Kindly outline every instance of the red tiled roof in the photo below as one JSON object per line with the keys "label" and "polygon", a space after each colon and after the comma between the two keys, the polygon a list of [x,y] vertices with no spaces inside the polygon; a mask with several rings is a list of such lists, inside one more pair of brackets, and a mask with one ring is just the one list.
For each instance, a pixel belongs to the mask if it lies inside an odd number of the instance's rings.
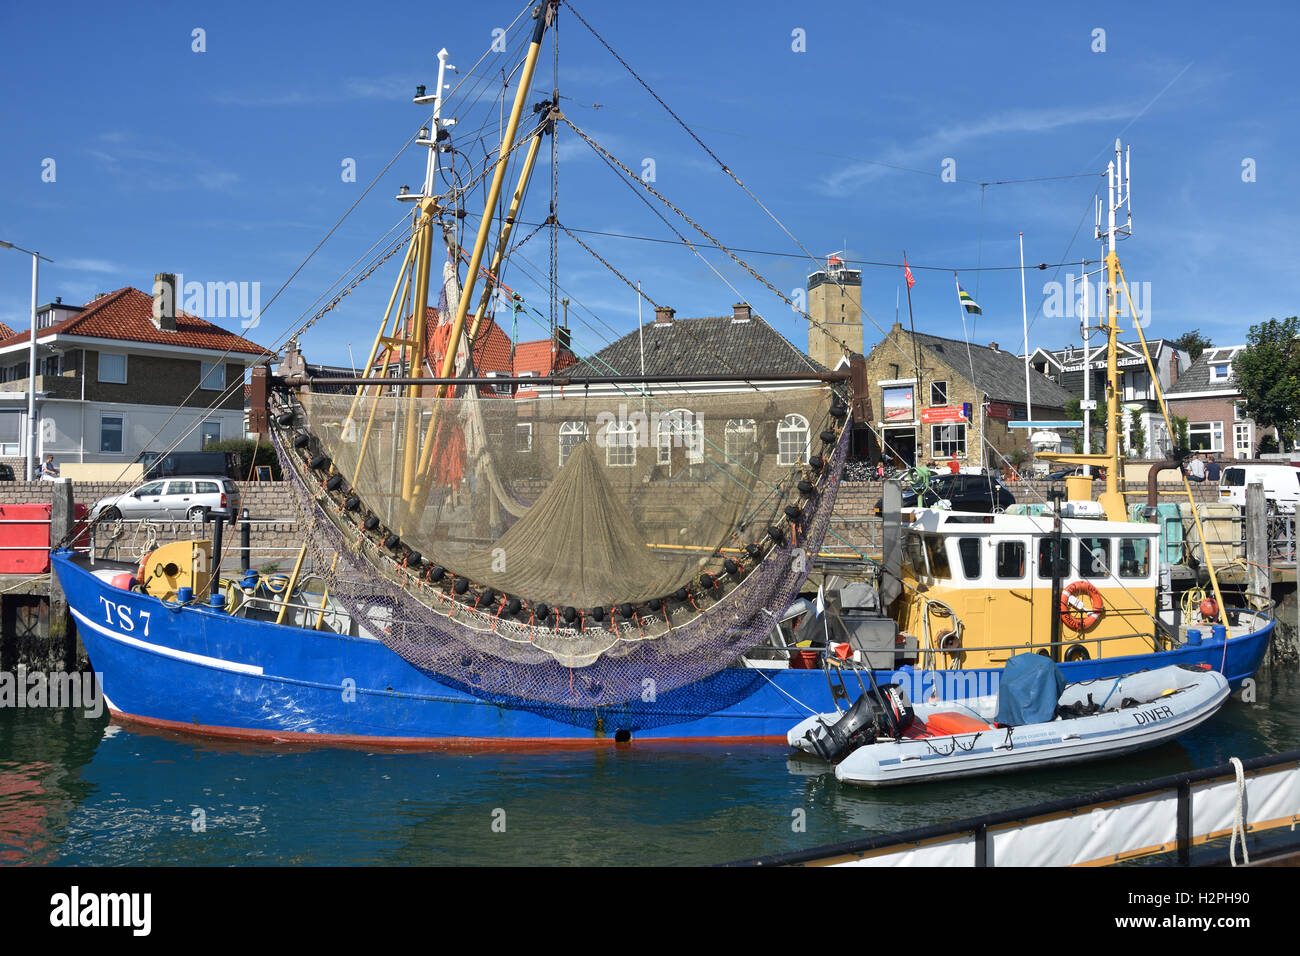
{"label": "red tiled roof", "polygon": [[[41,338],[53,334],[107,339],[256,355],[270,354],[267,349],[196,316],[177,310],[175,332],[157,329],[152,320],[153,297],[135,288],[126,287],[101,296],[85,306],[83,311],[40,331]],[[16,333],[6,329],[10,333],[0,339],[0,349],[20,343],[29,333]]]}
{"label": "red tiled roof", "polygon": [[[514,346],[513,363],[510,337],[492,318],[484,317],[473,348],[474,370],[477,375],[485,376],[491,373],[518,374],[529,372],[545,376],[576,364],[578,359],[568,349],[557,349],[552,339],[521,342]],[[447,342],[450,336],[450,321],[442,321],[438,312],[429,306],[427,320],[430,331],[430,363],[435,373],[440,372]],[[381,349],[376,359],[378,365],[388,353],[390,361],[399,361],[399,349]],[[490,386],[480,386],[480,394],[488,395],[496,394]],[[469,321],[464,333],[467,337]]]}
{"label": "red tiled roof", "polygon": [[7,339],[16,335],[18,333],[6,324],[0,321],[0,340]]}
{"label": "red tiled roof", "polygon": [[515,375],[531,372],[539,376],[545,376],[564,369],[577,363],[576,357],[567,349],[560,349],[552,339],[518,343],[515,349],[514,370]]}

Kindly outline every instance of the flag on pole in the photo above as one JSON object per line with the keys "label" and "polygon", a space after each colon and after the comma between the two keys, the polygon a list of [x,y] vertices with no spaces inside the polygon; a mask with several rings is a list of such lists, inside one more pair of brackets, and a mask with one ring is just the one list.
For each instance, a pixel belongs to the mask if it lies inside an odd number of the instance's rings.
{"label": "flag on pole", "polygon": [[906,283],[909,290],[915,285],[915,280],[904,256],[904,266]]}
{"label": "flag on pole", "polygon": [[970,295],[962,288],[958,281],[957,286],[959,295],[959,299],[966,312],[970,314],[982,315],[982,309]]}

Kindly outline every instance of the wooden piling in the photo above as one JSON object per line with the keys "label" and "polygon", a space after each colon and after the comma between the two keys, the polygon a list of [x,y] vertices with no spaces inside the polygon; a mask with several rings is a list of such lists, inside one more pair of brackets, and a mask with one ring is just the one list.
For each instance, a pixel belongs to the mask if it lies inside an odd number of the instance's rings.
{"label": "wooden piling", "polygon": [[[77,634],[64,592],[52,568],[49,575],[49,641],[52,658],[61,654],[63,667],[69,671],[77,671],[79,662],[87,657]],[[70,479],[64,477],[52,482],[52,499],[50,537],[51,547],[67,538],[73,527],[75,520],[73,489]]]}
{"label": "wooden piling", "polygon": [[1262,483],[1253,481],[1247,486],[1245,512],[1245,558],[1247,566],[1248,593],[1267,599],[1271,593],[1270,554],[1267,526],[1267,504]]}

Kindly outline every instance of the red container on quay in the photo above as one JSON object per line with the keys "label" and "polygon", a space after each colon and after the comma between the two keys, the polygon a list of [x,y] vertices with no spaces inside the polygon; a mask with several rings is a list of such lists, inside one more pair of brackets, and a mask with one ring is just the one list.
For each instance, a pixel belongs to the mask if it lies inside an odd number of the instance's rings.
{"label": "red container on quay", "polygon": [[[38,504],[18,504],[0,505],[0,574],[44,574],[50,570],[49,553],[51,545],[51,503]],[[78,503],[74,508],[74,519],[80,522],[87,517],[87,506]],[[76,544],[84,544],[83,534]]]}

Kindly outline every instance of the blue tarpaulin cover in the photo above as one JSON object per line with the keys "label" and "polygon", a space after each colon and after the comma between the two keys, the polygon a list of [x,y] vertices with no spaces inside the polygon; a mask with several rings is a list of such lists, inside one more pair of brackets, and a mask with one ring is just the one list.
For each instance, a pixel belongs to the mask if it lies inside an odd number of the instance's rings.
{"label": "blue tarpaulin cover", "polygon": [[1011,657],[1005,665],[999,686],[996,722],[1008,726],[1018,726],[1049,721],[1053,718],[1058,701],[1066,685],[1065,676],[1058,666],[1047,657],[1034,653],[1025,653]]}

